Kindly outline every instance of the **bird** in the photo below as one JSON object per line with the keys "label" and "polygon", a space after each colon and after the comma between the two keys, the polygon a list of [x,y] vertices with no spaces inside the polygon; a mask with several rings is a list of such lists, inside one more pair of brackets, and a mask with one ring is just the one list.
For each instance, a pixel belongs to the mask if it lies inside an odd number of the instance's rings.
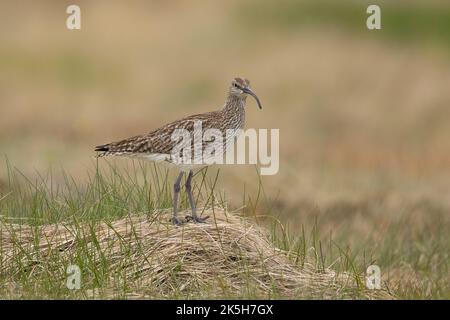
{"label": "bird", "polygon": [[[188,171],[185,187],[192,213],[187,218],[195,223],[204,223],[208,217],[198,217],[192,191],[193,168],[207,166],[206,161],[199,163],[185,162],[174,156],[173,151],[179,141],[173,138],[173,134],[178,130],[183,130],[193,137],[195,132],[195,124],[200,123],[203,130],[214,129],[224,133],[231,129],[232,135],[224,135],[225,139],[221,141],[214,139],[204,141],[200,138],[201,150],[209,146],[220,144],[224,153],[232,144],[233,140],[238,137],[245,125],[245,110],[247,97],[251,96],[255,99],[259,109],[263,109],[259,97],[251,90],[250,81],[244,78],[234,77],[229,86],[225,103],[221,109],[215,111],[192,115],[176,120],[147,133],[109,143],[96,146],[97,157],[116,156],[135,157],[155,162],[162,162],[172,164],[179,168],[179,173],[173,186],[173,209],[171,221],[176,226],[183,224],[178,215],[178,200],[181,189],[182,176]],[[193,153],[197,143],[195,139],[184,143],[184,148]]]}

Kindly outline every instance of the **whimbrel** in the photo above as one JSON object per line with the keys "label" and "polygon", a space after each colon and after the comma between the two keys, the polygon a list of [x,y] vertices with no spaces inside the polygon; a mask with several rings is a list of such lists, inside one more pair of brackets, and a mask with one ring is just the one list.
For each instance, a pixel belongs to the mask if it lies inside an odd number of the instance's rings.
{"label": "whimbrel", "polygon": [[[97,146],[94,150],[100,152],[97,157],[110,156],[118,156],[137,157],[156,162],[167,162],[175,165],[181,169],[174,184],[173,210],[172,223],[176,225],[182,224],[180,220],[177,216],[178,206],[178,198],[181,188],[181,181],[185,171],[189,171],[185,186],[192,212],[192,221],[198,223],[204,222],[208,217],[198,217],[192,191],[191,181],[193,176],[193,168],[200,165],[197,163],[188,164],[175,161],[172,152],[177,143],[172,136],[176,129],[184,129],[193,137],[195,129],[195,123],[201,122],[202,130],[213,129],[218,130],[223,134],[224,140],[220,141],[211,140],[207,141],[200,140],[202,150],[210,144],[218,143],[223,144],[220,148],[226,152],[227,147],[231,146],[233,141],[245,126],[245,108],[247,95],[254,97],[260,109],[262,109],[260,101],[256,95],[251,89],[248,79],[234,78],[231,83],[225,104],[221,110],[193,115],[177,120],[150,132],[146,134],[136,136],[115,142]],[[195,143],[198,143],[194,136],[193,143],[183,147],[193,150],[196,149]],[[225,133],[230,131],[237,132],[233,135],[225,137]]]}

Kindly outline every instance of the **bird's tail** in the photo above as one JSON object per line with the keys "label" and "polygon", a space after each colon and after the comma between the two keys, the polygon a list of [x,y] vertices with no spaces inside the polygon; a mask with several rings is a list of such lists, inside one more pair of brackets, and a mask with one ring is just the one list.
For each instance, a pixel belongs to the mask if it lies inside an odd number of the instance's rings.
{"label": "bird's tail", "polygon": [[108,156],[111,152],[110,151],[110,144],[104,144],[95,147],[95,151],[100,152],[97,155],[98,159],[100,157]]}

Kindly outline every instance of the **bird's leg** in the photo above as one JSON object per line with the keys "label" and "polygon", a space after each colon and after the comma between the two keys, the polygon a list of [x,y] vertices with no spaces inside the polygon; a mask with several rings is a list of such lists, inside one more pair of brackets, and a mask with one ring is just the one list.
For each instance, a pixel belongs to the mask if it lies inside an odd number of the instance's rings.
{"label": "bird's leg", "polygon": [[181,188],[181,180],[183,176],[184,172],[182,171],[181,171],[178,176],[175,182],[174,187],[174,193],[173,206],[173,210],[172,223],[175,225],[180,225],[181,223],[180,219],[177,217],[178,207],[178,199]]}
{"label": "bird's leg", "polygon": [[209,216],[207,216],[203,218],[198,217],[196,212],[196,208],[193,195],[192,192],[192,185],[191,183],[193,175],[193,171],[191,170],[190,169],[186,182],[185,186],[189,201],[192,211],[192,220],[197,223],[204,223],[205,221]]}

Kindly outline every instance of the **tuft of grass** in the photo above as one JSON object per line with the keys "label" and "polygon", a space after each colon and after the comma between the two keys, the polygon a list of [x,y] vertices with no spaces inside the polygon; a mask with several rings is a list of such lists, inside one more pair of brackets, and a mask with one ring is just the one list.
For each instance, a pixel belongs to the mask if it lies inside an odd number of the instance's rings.
{"label": "tuft of grass", "polygon": [[[385,291],[369,292],[357,281],[362,275],[349,263],[339,270],[327,266],[316,228],[307,239],[305,231],[300,238],[290,235],[279,222],[272,224],[273,229],[265,229],[265,221],[272,215],[258,215],[254,210],[251,218],[245,218],[236,212],[232,213],[226,209],[226,196],[216,190],[220,170],[209,176],[207,170],[197,172],[195,187],[197,202],[202,204],[201,213],[212,216],[206,225],[187,224],[182,227],[172,226],[169,221],[172,201],[170,171],[140,162],[131,162],[128,168],[120,169],[107,161],[103,167],[96,163],[87,183],[79,185],[74,178],[64,173],[63,183],[55,184],[51,170],[44,175],[38,174],[32,180],[7,163],[9,175],[8,182],[0,197],[0,273],[3,280],[0,290],[1,298],[70,298],[77,299],[100,298],[253,298],[354,298],[361,299],[378,297],[391,298]],[[67,286],[67,267],[75,264],[81,271],[81,290],[71,290]],[[262,185],[252,204],[256,206],[264,193]],[[188,208],[187,198],[182,196],[181,209]]]}

